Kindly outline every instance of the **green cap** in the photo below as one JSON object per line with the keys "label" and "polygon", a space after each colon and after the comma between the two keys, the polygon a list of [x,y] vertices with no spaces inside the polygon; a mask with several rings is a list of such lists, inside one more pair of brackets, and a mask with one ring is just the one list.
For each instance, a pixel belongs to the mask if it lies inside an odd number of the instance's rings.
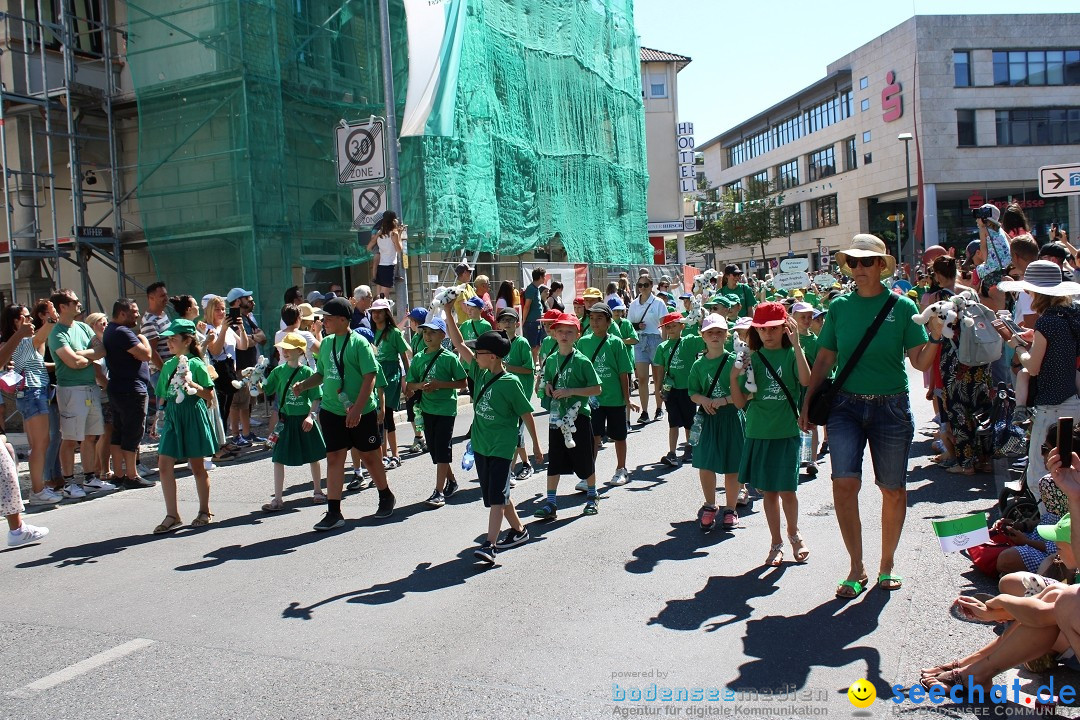
{"label": "green cap", "polygon": [[195,335],[196,331],[196,326],[192,321],[185,319],[177,319],[172,321],[168,328],[160,333],[158,337],[168,337],[180,334]]}
{"label": "green cap", "polygon": [[1045,540],[1052,541],[1056,543],[1069,543],[1071,540],[1071,522],[1070,515],[1066,515],[1058,521],[1056,525],[1039,525],[1037,528],[1038,535]]}
{"label": "green cap", "polygon": [[736,305],[741,305],[741,298],[736,294],[728,293],[723,296],[728,300],[728,307],[733,307]]}

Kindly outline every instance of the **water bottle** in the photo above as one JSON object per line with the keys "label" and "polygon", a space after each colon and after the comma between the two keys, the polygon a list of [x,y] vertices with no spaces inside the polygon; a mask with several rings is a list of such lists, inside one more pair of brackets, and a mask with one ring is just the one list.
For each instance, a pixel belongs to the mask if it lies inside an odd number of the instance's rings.
{"label": "water bottle", "polygon": [[704,419],[704,414],[699,410],[695,415],[694,421],[689,434],[689,443],[692,447],[697,445],[700,438],[703,427]]}
{"label": "water bottle", "polygon": [[461,464],[462,470],[468,471],[473,468],[475,461],[475,456],[470,440],[467,444],[465,452],[462,458]]}
{"label": "water bottle", "polygon": [[267,448],[272,449],[274,448],[284,427],[283,422],[279,421],[273,429],[266,439],[266,444]]}
{"label": "water bottle", "polygon": [[600,406],[599,400],[599,396],[590,396],[588,403],[590,409],[594,410],[598,410]]}
{"label": "water bottle", "polygon": [[813,463],[812,435],[808,432],[801,432],[800,437],[800,464],[805,465]]}
{"label": "water bottle", "polygon": [[661,396],[665,401],[668,397],[670,390],[673,389],[673,383],[669,378],[665,378],[661,390]]}

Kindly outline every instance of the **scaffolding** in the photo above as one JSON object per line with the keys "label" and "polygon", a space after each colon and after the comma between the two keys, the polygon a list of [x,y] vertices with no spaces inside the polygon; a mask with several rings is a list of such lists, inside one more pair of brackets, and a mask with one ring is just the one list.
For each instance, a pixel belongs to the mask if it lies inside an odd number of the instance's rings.
{"label": "scaffolding", "polygon": [[[115,272],[118,298],[126,295],[126,282],[142,287],[125,273],[122,244],[127,228],[122,207],[133,191],[122,197],[122,171],[118,149],[116,105],[119,95],[119,60],[116,50],[117,28],[110,23],[110,0],[103,0],[92,18],[76,14],[74,3],[51,3],[44,0],[15,0],[10,6],[18,12],[0,12],[4,33],[3,75],[0,79],[0,160],[2,164],[8,263],[13,303],[24,293],[31,300],[64,285],[65,261],[78,269],[78,280],[86,307],[106,308],[88,272],[94,258]],[[66,191],[70,198],[70,223],[62,228],[58,194]],[[67,152],[67,178],[58,178],[56,158]],[[107,205],[107,211],[88,213],[88,205]],[[95,189],[99,174],[106,178],[105,189]],[[58,185],[65,179],[70,183],[66,189]]]}

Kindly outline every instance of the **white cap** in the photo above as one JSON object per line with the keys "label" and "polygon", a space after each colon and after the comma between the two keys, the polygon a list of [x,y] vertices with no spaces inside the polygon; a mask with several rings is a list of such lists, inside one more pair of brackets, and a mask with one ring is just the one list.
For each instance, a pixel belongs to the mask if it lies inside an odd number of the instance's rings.
{"label": "white cap", "polygon": [[804,302],[797,302],[792,305],[791,311],[792,313],[805,312],[813,312],[815,308],[811,304]]}
{"label": "white cap", "polygon": [[700,330],[703,334],[706,331],[714,329],[719,329],[728,330],[728,323],[725,317],[719,314],[714,313],[707,316],[703,322]]}

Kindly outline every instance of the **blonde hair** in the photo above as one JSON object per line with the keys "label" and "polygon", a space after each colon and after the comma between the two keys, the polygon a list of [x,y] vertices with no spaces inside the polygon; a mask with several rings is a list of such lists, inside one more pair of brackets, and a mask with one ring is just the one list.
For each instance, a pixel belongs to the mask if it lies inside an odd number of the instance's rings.
{"label": "blonde hair", "polygon": [[213,296],[207,303],[204,312],[203,321],[209,325],[216,327],[213,317],[216,309],[219,305],[224,309],[225,307],[225,302],[220,296]]}
{"label": "blonde hair", "polygon": [[86,316],[84,322],[92,328],[96,325],[103,320],[107,322],[107,317],[104,313],[96,312]]}
{"label": "blonde hair", "polygon": [[1031,308],[1034,313],[1040,315],[1051,307],[1058,306],[1065,306],[1071,304],[1072,300],[1071,296],[1055,296],[1034,292],[1032,296]]}
{"label": "blonde hair", "polygon": [[474,287],[484,285],[491,286],[490,279],[487,275],[478,275],[473,281]]}

